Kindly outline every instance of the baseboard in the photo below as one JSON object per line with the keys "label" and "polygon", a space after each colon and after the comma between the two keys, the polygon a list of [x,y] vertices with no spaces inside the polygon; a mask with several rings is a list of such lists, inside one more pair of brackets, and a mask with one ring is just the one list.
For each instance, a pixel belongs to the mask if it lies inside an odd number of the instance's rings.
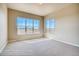
{"label": "baseboard", "polygon": [[46,37],[50,39],[54,39],[53,40],[61,42],[67,44],[74,46],[79,47],[79,45],[74,43],[69,42],[61,40],[57,40],[56,37],[57,36],[48,35],[50,36],[47,35]]}
{"label": "baseboard", "polygon": [[77,44],[72,43],[64,41],[54,39],[52,40],[58,41],[62,43],[63,43],[74,46],[79,47],[79,45]]}
{"label": "baseboard", "polygon": [[7,42],[4,42],[0,48],[0,55],[6,46],[7,44]]}

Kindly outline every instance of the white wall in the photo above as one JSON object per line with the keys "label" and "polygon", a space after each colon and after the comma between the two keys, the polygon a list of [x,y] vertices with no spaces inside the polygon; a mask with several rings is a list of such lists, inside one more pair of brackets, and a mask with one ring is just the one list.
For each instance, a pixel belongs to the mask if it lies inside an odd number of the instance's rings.
{"label": "white wall", "polygon": [[55,33],[56,37],[55,40],[63,42],[77,46],[79,46],[79,40],[78,31],[79,31],[78,27],[79,29],[78,24],[78,20],[77,16],[73,16],[71,17],[64,17],[58,20],[57,21],[57,27]]}
{"label": "white wall", "polygon": [[[53,38],[54,40],[61,41],[61,42],[67,43],[67,44],[75,45],[75,46],[79,46],[79,4],[73,4],[63,8],[63,9],[59,10],[59,11],[52,13],[46,16],[45,19],[47,19],[47,18],[53,18],[54,16],[55,20],[56,20],[56,28],[54,34],[50,34],[49,32],[48,34],[44,34],[49,37],[48,38]],[[53,37],[53,35],[55,36]],[[49,34],[50,34],[50,35]]]}
{"label": "white wall", "polygon": [[7,8],[6,4],[0,4],[0,54],[6,45],[7,43]]}

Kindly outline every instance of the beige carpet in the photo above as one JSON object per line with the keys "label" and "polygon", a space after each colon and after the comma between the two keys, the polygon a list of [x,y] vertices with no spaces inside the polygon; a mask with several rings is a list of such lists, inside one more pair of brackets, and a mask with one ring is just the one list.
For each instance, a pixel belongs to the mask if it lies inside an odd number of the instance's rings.
{"label": "beige carpet", "polygon": [[42,39],[37,39],[29,40],[21,41],[17,42],[9,43],[2,53],[1,56],[63,56],[66,55],[64,56],[73,55],[79,55],[79,48],[74,46],[69,45],[53,40],[54,39],[40,38]]}

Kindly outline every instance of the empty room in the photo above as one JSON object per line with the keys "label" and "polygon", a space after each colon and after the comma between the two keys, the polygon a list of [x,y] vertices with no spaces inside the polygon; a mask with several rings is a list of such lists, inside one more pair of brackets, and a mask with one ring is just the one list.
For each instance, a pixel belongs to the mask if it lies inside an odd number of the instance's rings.
{"label": "empty room", "polygon": [[79,56],[79,4],[77,3],[0,3],[0,56]]}

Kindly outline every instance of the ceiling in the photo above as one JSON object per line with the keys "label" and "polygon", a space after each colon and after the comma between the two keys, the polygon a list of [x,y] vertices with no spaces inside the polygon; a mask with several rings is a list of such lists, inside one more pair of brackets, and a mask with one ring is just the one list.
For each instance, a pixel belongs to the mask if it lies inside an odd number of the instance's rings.
{"label": "ceiling", "polygon": [[64,7],[70,4],[64,3],[66,4],[62,3],[8,3],[7,5],[9,6],[7,7],[13,9],[26,12],[38,15],[42,16],[49,15],[47,14],[52,13],[58,10],[59,10]]}

